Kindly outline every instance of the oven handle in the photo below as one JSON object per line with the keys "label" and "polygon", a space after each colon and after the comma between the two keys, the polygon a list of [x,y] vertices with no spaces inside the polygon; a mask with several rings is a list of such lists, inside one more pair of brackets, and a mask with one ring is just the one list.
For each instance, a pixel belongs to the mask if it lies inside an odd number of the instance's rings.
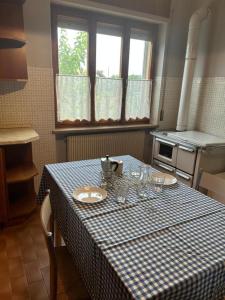
{"label": "oven handle", "polygon": [[162,139],[158,138],[156,138],[156,141],[169,145],[175,147],[176,145],[176,144]]}
{"label": "oven handle", "polygon": [[192,180],[191,179],[191,177],[187,175],[181,173],[177,171],[176,174],[177,175],[182,178],[188,181]]}
{"label": "oven handle", "polygon": [[174,172],[175,169],[171,167],[165,165],[158,162],[155,162],[155,164],[163,169],[164,169],[170,172]]}
{"label": "oven handle", "polygon": [[194,149],[183,146],[179,145],[179,149],[190,152],[195,152],[195,150]]}

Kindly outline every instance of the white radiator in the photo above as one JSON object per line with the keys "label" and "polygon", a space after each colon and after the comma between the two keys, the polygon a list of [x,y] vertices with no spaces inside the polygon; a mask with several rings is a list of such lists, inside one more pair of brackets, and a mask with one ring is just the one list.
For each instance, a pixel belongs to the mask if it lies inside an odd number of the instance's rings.
{"label": "white radiator", "polygon": [[121,155],[125,155],[129,154],[143,161],[144,146],[145,142],[145,131],[134,131],[132,132],[104,133],[105,134],[94,134],[71,136],[67,136],[67,160],[70,161],[83,160],[88,159],[99,158],[108,154],[111,156]]}

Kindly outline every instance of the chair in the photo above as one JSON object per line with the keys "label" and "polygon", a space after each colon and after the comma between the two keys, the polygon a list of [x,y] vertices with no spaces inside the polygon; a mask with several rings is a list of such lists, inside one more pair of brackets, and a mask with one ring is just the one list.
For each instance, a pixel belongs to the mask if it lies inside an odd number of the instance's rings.
{"label": "chair", "polygon": [[45,198],[42,204],[40,213],[41,223],[44,234],[46,241],[50,259],[50,299],[53,300],[57,299],[57,277],[58,273],[69,299],[80,300],[91,299],[86,291],[79,274],[74,265],[71,256],[67,250],[66,246],[54,247],[53,230],[53,222],[51,206],[50,202],[49,193]]}
{"label": "chair", "polygon": [[201,171],[199,180],[198,189],[199,190],[201,191],[203,189],[207,191],[207,193],[206,194],[219,201],[225,203],[225,180],[217,176],[216,175]]}

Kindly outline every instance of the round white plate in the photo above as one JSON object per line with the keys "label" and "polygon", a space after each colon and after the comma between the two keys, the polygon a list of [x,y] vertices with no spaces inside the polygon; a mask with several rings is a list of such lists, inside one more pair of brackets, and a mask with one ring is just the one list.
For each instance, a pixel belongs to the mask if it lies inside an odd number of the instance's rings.
{"label": "round white plate", "polygon": [[98,187],[92,186],[87,186],[78,188],[74,191],[73,192],[73,198],[74,198],[81,203],[90,204],[98,203],[104,200],[107,196],[107,191]]}
{"label": "round white plate", "polygon": [[163,174],[165,178],[164,186],[165,184],[165,186],[174,185],[176,182],[177,184],[177,178],[176,178],[173,176],[169,174],[163,173]]}
{"label": "round white plate", "polygon": [[177,178],[169,174],[160,172],[155,173],[153,174],[159,174],[159,176],[163,176],[165,179],[164,184],[162,185],[167,186],[173,185],[177,183]]}

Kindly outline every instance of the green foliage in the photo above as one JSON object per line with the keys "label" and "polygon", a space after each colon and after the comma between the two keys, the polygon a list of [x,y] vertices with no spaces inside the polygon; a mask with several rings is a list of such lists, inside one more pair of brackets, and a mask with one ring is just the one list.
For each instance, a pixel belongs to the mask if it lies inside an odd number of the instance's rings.
{"label": "green foliage", "polygon": [[143,79],[141,75],[136,75],[132,74],[128,76],[128,79],[133,80],[139,80]]}
{"label": "green foliage", "polygon": [[87,48],[88,42],[87,40],[88,36],[86,32],[78,32],[78,34],[73,38],[73,42],[71,43],[68,36],[66,29],[60,28],[59,29],[59,50],[58,48],[59,54],[59,72],[60,74],[69,75],[87,75],[87,68],[86,64],[87,52]]}

